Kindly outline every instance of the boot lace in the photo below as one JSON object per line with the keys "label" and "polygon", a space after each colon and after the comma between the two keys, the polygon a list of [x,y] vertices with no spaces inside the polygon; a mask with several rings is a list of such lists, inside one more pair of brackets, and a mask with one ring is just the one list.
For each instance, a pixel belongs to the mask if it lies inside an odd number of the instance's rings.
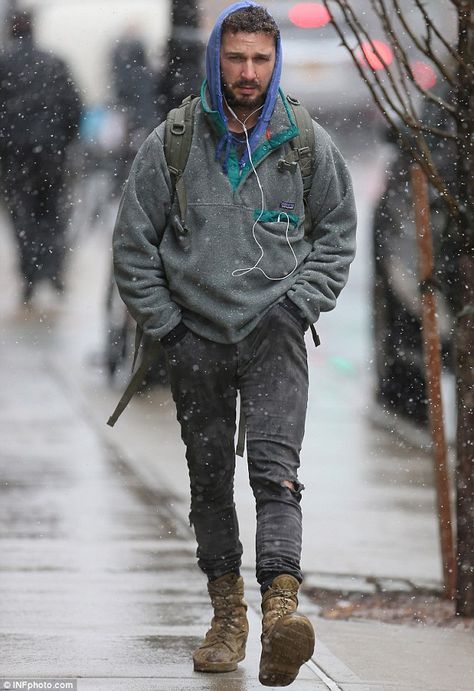
{"label": "boot lace", "polygon": [[218,642],[222,643],[233,653],[233,648],[232,641],[228,634],[231,630],[234,624],[234,613],[232,608],[233,604],[230,595],[221,595],[215,600],[214,605],[215,609],[214,620],[217,629],[213,624],[207,633],[206,638],[205,647],[211,646]]}
{"label": "boot lace", "polygon": [[289,613],[293,610],[294,606],[294,592],[290,590],[277,588],[276,590],[272,588],[272,592],[273,596],[277,598],[277,606],[274,611],[276,611],[278,617],[282,617]]}

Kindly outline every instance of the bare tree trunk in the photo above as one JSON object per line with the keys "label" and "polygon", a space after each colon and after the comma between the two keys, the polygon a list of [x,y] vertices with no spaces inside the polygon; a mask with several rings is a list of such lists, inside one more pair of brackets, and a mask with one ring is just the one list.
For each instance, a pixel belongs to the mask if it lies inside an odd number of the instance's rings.
{"label": "bare tree trunk", "polygon": [[464,306],[458,318],[456,341],[457,424],[457,555],[458,567],[456,609],[458,614],[469,617],[474,617],[474,463],[473,459],[474,409],[474,365],[473,361],[474,319],[473,309],[474,299],[474,259],[471,252],[471,257],[465,254],[461,257],[459,270],[463,296],[462,301]]}
{"label": "bare tree trunk", "polygon": [[[378,0],[369,0],[369,5],[394,52],[393,64],[385,64],[382,74],[359,60],[357,52],[371,39],[356,0],[322,0],[329,11],[334,5],[339,12],[332,15],[332,22],[343,44],[352,56],[355,66],[366,83],[378,107],[392,128],[397,131],[404,146],[421,166],[446,204],[452,221],[447,232],[454,231],[454,236],[446,237],[447,245],[456,250],[457,271],[455,305],[458,315],[454,338],[457,407],[456,474],[457,577],[456,590],[456,608],[460,615],[474,617],[474,367],[472,350],[474,346],[474,27],[474,0],[450,0],[449,4],[458,16],[458,44],[456,48],[443,38],[443,30],[432,21],[427,3],[419,0],[404,4],[397,0],[385,3]],[[408,60],[405,42],[407,35],[450,88],[457,91],[456,103],[418,87]],[[454,141],[458,147],[455,190],[435,165],[425,134],[437,140]],[[437,103],[444,115],[454,118],[457,131],[425,121],[413,110],[409,92],[403,85],[408,83],[419,90],[425,103]],[[421,15],[425,24],[425,34],[412,27],[410,17],[412,11]],[[373,42],[370,47],[383,63]],[[398,124],[392,113],[397,114],[403,125]],[[407,131],[411,133],[411,138],[406,137]]]}
{"label": "bare tree trunk", "polygon": [[441,391],[441,365],[440,342],[437,315],[436,296],[433,284],[434,276],[434,263],[428,187],[428,181],[425,173],[419,165],[411,165],[411,181],[414,199],[418,255],[418,269],[421,292],[422,314],[422,327],[426,376],[426,383],[433,450],[434,469],[444,580],[444,591],[447,598],[453,600],[455,596],[456,570],[453,535],[450,487],[447,464],[447,448],[445,440]]}
{"label": "bare tree trunk", "polygon": [[456,608],[459,615],[474,617],[474,363],[473,359],[474,333],[474,179],[473,171],[474,151],[474,0],[460,0],[458,4],[459,28],[459,38],[458,51],[462,59],[459,68],[458,97],[459,148],[458,153],[458,196],[463,202],[458,223],[459,245],[459,283],[460,311],[458,316],[455,341],[456,351],[457,427],[457,556],[458,568]]}

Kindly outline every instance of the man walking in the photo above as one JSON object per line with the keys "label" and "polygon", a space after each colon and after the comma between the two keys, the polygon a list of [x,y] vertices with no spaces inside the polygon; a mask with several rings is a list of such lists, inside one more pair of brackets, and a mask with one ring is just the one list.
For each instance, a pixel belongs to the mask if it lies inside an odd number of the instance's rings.
{"label": "man walking", "polygon": [[309,620],[297,612],[297,592],[302,579],[300,564],[302,521],[300,503],[303,486],[298,479],[299,457],[305,425],[308,379],[304,333],[322,312],[332,309],[345,283],[355,247],[355,210],[350,178],[340,154],[323,129],[314,123],[315,142],[311,184],[305,205],[303,180],[291,143],[298,133],[291,105],[279,87],[282,62],[279,29],[266,9],[249,2],[239,2],[227,8],[219,17],[208,41],[206,65],[207,77],[194,113],[192,143],[182,179],[186,198],[184,214],[172,184],[163,147],[165,124],[160,125],[147,139],[137,156],[124,192],[114,234],[115,277],[123,299],[149,341],[160,341],[168,353],[172,392],[185,446],[191,486],[191,521],[196,532],[198,564],[208,578],[208,588],[214,610],[211,628],[193,656],[195,671],[231,672],[244,657],[248,627],[240,567],[242,550],[233,496],[235,458],[236,396],[239,391],[246,428],[249,477],[257,506],[256,575],[261,588],[263,618],[260,682],[268,686],[290,685],[314,649],[314,634]]}
{"label": "man walking", "polygon": [[37,283],[44,279],[51,282],[57,291],[63,290],[63,265],[66,252],[65,243],[66,220],[61,205],[61,195],[65,182],[65,159],[67,147],[77,135],[81,112],[79,95],[72,81],[67,67],[63,61],[49,52],[41,50],[34,43],[31,13],[24,11],[12,16],[10,25],[11,41],[7,48],[0,56],[0,169],[1,187],[10,213],[18,247],[20,270],[23,282],[23,301],[29,302]]}

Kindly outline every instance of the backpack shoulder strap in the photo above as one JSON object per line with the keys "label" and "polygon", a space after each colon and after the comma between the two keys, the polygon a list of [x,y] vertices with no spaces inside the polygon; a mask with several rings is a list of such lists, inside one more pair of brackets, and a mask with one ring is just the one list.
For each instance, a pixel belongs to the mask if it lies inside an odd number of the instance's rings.
{"label": "backpack shoulder strap", "polygon": [[307,109],[294,97],[287,95],[287,100],[292,110],[299,132],[297,136],[290,141],[296,160],[300,168],[303,180],[304,194],[304,200],[306,204],[312,182],[315,162],[315,145],[316,147],[314,128],[312,119]]}
{"label": "backpack shoulder strap", "polygon": [[182,177],[189,155],[193,133],[194,113],[200,97],[187,96],[180,106],[169,111],[166,120],[164,143],[164,152],[173,187],[177,195],[180,215],[184,220],[187,204],[186,193]]}

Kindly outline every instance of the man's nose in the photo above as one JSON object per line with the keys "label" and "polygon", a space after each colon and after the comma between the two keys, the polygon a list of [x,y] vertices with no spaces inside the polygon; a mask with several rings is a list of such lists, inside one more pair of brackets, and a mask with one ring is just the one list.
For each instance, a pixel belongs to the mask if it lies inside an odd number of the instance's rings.
{"label": "man's nose", "polygon": [[242,77],[247,80],[252,81],[256,79],[256,70],[255,65],[252,60],[247,60],[242,67]]}

